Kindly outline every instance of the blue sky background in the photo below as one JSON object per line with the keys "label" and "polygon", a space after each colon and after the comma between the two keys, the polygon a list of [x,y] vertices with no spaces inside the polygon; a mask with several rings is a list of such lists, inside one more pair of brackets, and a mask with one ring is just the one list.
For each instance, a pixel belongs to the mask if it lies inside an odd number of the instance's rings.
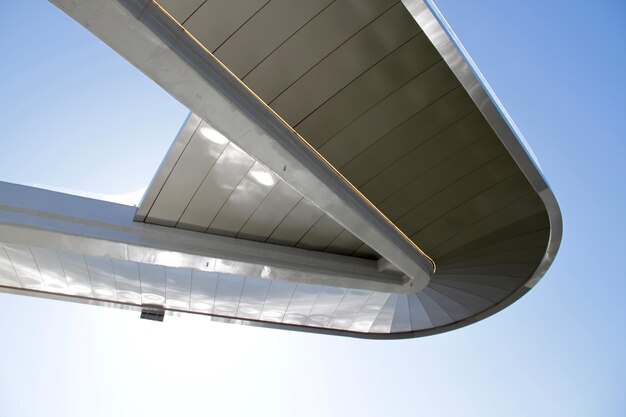
{"label": "blue sky background", "polygon": [[[283,416],[357,415],[364,416],[623,416],[626,412],[626,270],[625,266],[626,147],[626,1],[470,1],[439,0],[437,4],[533,148],[560,203],[564,220],[564,240],[555,263],[541,282],[521,300],[491,318],[453,332],[427,338],[398,341],[368,341],[213,323],[199,316],[168,317],[163,324],[140,320],[135,312],[0,294],[0,416],[264,415]],[[187,114],[186,109],[93,36],[46,1],[0,1],[0,181],[39,184],[105,194],[124,194],[145,188]]]}

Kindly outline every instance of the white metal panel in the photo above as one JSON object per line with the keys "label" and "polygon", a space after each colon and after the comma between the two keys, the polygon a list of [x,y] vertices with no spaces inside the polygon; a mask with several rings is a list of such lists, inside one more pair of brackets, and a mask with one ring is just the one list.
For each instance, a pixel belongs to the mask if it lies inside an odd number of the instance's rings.
{"label": "white metal panel", "polygon": [[295,245],[309,229],[312,226],[323,216],[323,213],[309,201],[303,198],[298,203],[281,222],[271,234],[267,241],[271,243],[290,245]]}
{"label": "white metal panel", "polygon": [[280,180],[260,204],[241,229],[237,237],[263,241],[267,240],[272,233],[302,198],[302,196],[284,181]]}
{"label": "white metal panel", "polygon": [[306,325],[318,327],[327,327],[329,324],[332,317],[348,291],[348,289],[328,287],[324,287],[312,308],[306,323]]}
{"label": "white metal panel", "polygon": [[416,294],[409,294],[408,297],[410,316],[412,330],[417,330],[429,328],[433,327],[432,323],[429,318],[426,310],[419,299]]}
{"label": "white metal panel", "polygon": [[208,230],[215,233],[230,236],[236,236],[251,215],[276,184],[278,180],[277,176],[265,168],[257,162],[255,163],[228,198],[210,225]]}
{"label": "white metal panel", "polygon": [[328,326],[329,328],[333,328],[346,330],[350,328],[360,311],[372,295],[374,292],[368,291],[350,289],[343,298],[332,316]]}
{"label": "white metal panel", "polygon": [[160,265],[154,265],[139,263],[139,277],[141,285],[141,299],[143,304],[155,304],[164,305],[165,301],[165,267]]}
{"label": "white metal panel", "polygon": [[227,141],[213,138],[211,134],[214,130],[203,122],[196,131],[174,167],[148,214],[147,218],[149,222],[172,226],[178,222],[187,206],[213,165],[227,145]]}
{"label": "white metal panel", "polygon": [[207,313],[212,313],[214,308],[215,298],[219,274],[215,272],[209,272],[192,270],[191,294],[190,310]]}
{"label": "white metal panel", "polygon": [[285,314],[283,321],[284,323],[301,325],[305,324],[310,314],[313,305],[319,296],[323,287],[316,285],[299,284],[293,294]]}
{"label": "white metal panel", "polygon": [[22,287],[32,289],[44,290],[44,284],[38,267],[28,247],[27,246],[10,244],[4,244],[4,247],[8,256],[11,261]]}
{"label": "white metal panel", "polygon": [[237,311],[244,283],[245,277],[237,275],[225,274],[221,273],[219,276],[215,299],[214,314],[234,317]]}
{"label": "white metal panel", "polygon": [[0,243],[0,285],[5,285],[13,287],[20,287],[22,286],[20,282],[15,269],[5,250],[4,246]]}
{"label": "white metal panel", "polygon": [[373,292],[357,314],[349,328],[349,330],[361,332],[369,332],[375,321],[381,313],[381,311],[389,299],[390,293]]}
{"label": "white metal panel", "polygon": [[229,143],[208,174],[203,180],[195,195],[187,201],[188,205],[180,219],[179,226],[205,232],[223,205],[254,163],[253,159],[232,143]]}
{"label": "white metal panel", "polygon": [[69,293],[81,296],[93,297],[93,290],[90,277],[85,260],[84,256],[77,254],[60,252],[59,257],[62,265],[65,272],[68,285],[68,289]]}
{"label": "white metal panel", "polygon": [[276,322],[281,322],[284,318],[287,307],[295,291],[297,284],[285,281],[271,281],[271,282],[261,314],[260,319],[265,321]]}
{"label": "white metal panel", "polygon": [[369,330],[372,333],[390,333],[392,324],[399,295],[397,294],[391,294],[377,315],[372,325]]}
{"label": "white metal panel", "polygon": [[137,304],[141,304],[141,293],[138,264],[128,261],[113,259],[112,264],[115,277],[117,292],[119,301]]}
{"label": "white metal panel", "polygon": [[185,268],[166,267],[166,300],[165,304],[167,307],[186,310],[190,308],[192,270]]}
{"label": "white metal panel", "polygon": [[246,277],[239,304],[239,307],[236,313],[237,317],[257,320],[259,318],[265,302],[271,281],[266,279],[251,277]]}
{"label": "white metal panel", "polygon": [[61,264],[60,260],[56,251],[48,249],[36,248],[31,248],[31,252],[39,269],[44,282],[44,286],[47,291],[51,291],[64,293],[68,292],[68,285],[64,269]]}
{"label": "white metal panel", "polygon": [[423,291],[416,295],[424,307],[426,311],[433,326],[441,326],[453,322],[454,320],[437,302],[424,291]]}
{"label": "white metal panel", "polygon": [[465,307],[456,301],[452,299],[429,287],[424,290],[425,294],[432,298],[446,313],[456,321],[461,320],[470,316],[474,314]]}
{"label": "white metal panel", "polygon": [[314,224],[300,240],[297,245],[297,247],[314,250],[324,250],[344,229],[332,219],[328,216],[324,215]]}
{"label": "white metal panel", "polygon": [[411,323],[409,307],[408,300],[408,296],[405,294],[399,294],[398,297],[394,313],[390,331],[398,333],[411,331]]}
{"label": "white metal panel", "polygon": [[92,256],[85,256],[87,266],[91,279],[95,297],[117,301],[118,300],[116,282],[111,260],[107,258]]}

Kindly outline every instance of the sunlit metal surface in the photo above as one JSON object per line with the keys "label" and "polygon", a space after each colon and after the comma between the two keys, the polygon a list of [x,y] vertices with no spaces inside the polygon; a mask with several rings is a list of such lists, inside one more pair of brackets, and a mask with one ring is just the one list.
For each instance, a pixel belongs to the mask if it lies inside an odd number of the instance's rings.
{"label": "sunlit metal surface", "polygon": [[[161,306],[169,310],[208,314],[225,317],[342,330],[346,331],[369,332],[385,302],[391,294],[361,290],[354,290],[270,280],[256,277],[219,273],[209,273],[188,269],[86,256],[46,249],[10,244],[0,244],[0,267],[2,271],[0,285],[16,289],[22,288],[60,295],[74,296],[97,302],[114,302],[134,305]],[[392,315],[386,315],[378,320],[379,330],[390,328]],[[53,281],[45,277],[55,276]]]}
{"label": "sunlit metal surface", "polygon": [[[105,304],[112,301],[122,306],[163,305],[166,310],[195,312],[242,323],[364,337],[391,338],[422,336],[458,328],[493,314],[518,299],[542,277],[556,255],[561,237],[561,218],[557,202],[516,128],[434,6],[422,0],[392,1],[312,1],[298,8],[276,0],[254,2],[113,0],[55,1],[59,6],[198,114],[189,118],[148,190],[136,218],[151,223],[111,228],[115,221],[98,226],[90,221],[81,226],[73,220],[10,209],[1,211],[4,240],[0,260],[6,289]],[[170,229],[175,248],[166,246],[155,233]],[[101,283],[93,284],[90,264],[99,264]],[[78,203],[67,216],[79,218],[86,205]],[[430,277],[426,254],[434,259],[437,269]],[[230,251],[220,251],[219,239],[229,239]],[[41,256],[45,274],[30,257]],[[397,282],[403,273],[415,281]],[[412,282],[421,283],[413,291],[405,287]],[[56,227],[54,236],[42,229]]]}
{"label": "sunlit metal surface", "polygon": [[195,115],[191,114],[187,119],[137,210],[136,219],[152,223],[185,229],[328,252],[351,255],[363,242],[333,220],[296,190]]}

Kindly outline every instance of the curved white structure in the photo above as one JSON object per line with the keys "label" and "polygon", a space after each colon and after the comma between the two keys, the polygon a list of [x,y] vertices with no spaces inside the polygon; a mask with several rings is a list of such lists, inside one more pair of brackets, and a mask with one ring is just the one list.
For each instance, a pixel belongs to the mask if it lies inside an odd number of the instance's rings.
{"label": "curved white structure", "polygon": [[277,0],[249,2],[150,0],[56,0],[52,1],[192,110],[136,211],[130,207],[0,183],[0,284],[4,290],[132,308],[199,313],[219,320],[359,337],[400,338],[433,334],[467,325],[502,309],[522,296],[543,276],[557,252],[563,227],[557,202],[521,136],[433,4],[420,0],[333,1],[287,2]]}

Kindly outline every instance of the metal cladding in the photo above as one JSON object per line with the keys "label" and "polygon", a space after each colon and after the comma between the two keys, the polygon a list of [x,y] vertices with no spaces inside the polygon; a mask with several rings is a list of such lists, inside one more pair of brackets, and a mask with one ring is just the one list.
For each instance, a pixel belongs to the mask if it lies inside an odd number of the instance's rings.
{"label": "metal cladding", "polygon": [[[546,272],[559,248],[562,224],[557,202],[521,136],[433,4],[421,0],[391,1],[266,1],[86,0],[80,4],[67,0],[52,1],[192,110],[137,210],[91,200],[75,205],[77,197],[50,194],[60,208],[52,212],[37,204],[37,191],[2,184],[0,271],[2,289],[139,309],[143,307],[204,314],[218,320],[358,337],[399,338],[433,334],[464,326],[497,312],[525,294]],[[4,197],[10,188],[22,197]]]}

